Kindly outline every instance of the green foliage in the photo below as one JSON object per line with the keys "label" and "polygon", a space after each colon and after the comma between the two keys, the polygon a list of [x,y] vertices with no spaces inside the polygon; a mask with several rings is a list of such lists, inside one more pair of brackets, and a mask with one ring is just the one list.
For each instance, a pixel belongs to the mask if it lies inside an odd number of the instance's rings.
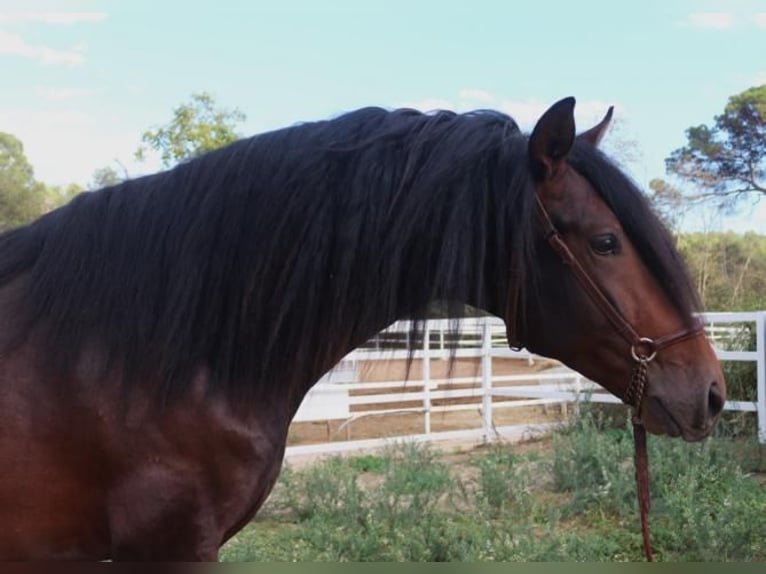
{"label": "green foliage", "polygon": [[[619,561],[643,559],[633,480],[631,436],[627,428],[614,428],[587,410],[582,419],[556,437],[552,453],[513,454],[513,446],[497,446],[479,454],[459,473],[427,448],[402,444],[375,457],[332,458],[298,472],[287,467],[256,523],[236,536],[221,553],[225,560],[292,561]],[[652,437],[649,444],[653,495],[653,545],[660,560],[761,560],[766,558],[766,491],[740,464],[742,450],[750,448],[747,444],[716,440],[694,445]]]}
{"label": "green foliage", "polygon": [[125,179],[112,167],[110,166],[105,166],[94,171],[90,186],[93,189],[99,189],[116,185]]}
{"label": "green foliage", "polygon": [[173,112],[173,118],[165,125],[145,131],[142,136],[143,145],[136,151],[136,159],[143,160],[148,148],[159,153],[163,163],[167,167],[179,162],[193,158],[204,153],[221,147],[238,139],[235,127],[245,119],[245,114],[236,108],[231,110],[218,108],[212,95],[206,92],[192,94],[190,102],[178,106]]}
{"label": "green foliage", "polygon": [[47,193],[45,186],[35,180],[33,170],[27,159],[21,142],[11,134],[0,132],[0,231],[28,222],[37,217],[44,211]]}
{"label": "green foliage", "polygon": [[490,453],[479,458],[475,463],[479,470],[475,495],[476,501],[482,512],[492,518],[498,518],[509,512],[516,514],[526,515],[533,511],[531,505],[534,500],[531,494],[533,479],[530,475],[530,468],[524,459],[502,447],[494,447]]}
{"label": "green foliage", "polygon": [[661,445],[656,445],[652,453],[659,464],[655,464],[655,505],[663,507],[655,522],[655,542],[663,551],[666,560],[714,561],[752,559],[763,556],[766,530],[766,500],[763,487],[745,475],[720,443],[709,443],[694,447],[666,441]]}
{"label": "green foliage", "polygon": [[339,456],[320,463],[311,473],[287,473],[284,478],[286,486],[282,491],[284,496],[282,506],[290,511],[299,520],[307,520],[317,516],[336,521],[341,517],[354,521],[361,511],[362,494],[357,482],[357,472]]}
{"label": "green foliage", "polygon": [[677,228],[680,217],[687,206],[686,201],[681,191],[663,179],[655,178],[649,182],[650,193],[649,194],[649,200],[657,213],[669,229],[674,230]]}
{"label": "green foliage", "polygon": [[83,192],[84,190],[80,185],[72,183],[64,186],[47,186],[45,189],[45,206],[44,211],[49,211],[55,209],[64,205],[73,199],[77,195]]}
{"label": "green foliage", "polygon": [[[752,361],[727,361],[722,364],[727,384],[728,394],[731,400],[756,402],[757,398],[757,364]],[[728,351],[752,351],[756,349],[756,332],[754,323],[739,324],[733,333],[724,339],[720,339],[718,345]]]}
{"label": "green foliage", "polygon": [[[653,502],[653,541],[655,548],[665,560],[742,560],[763,556],[766,549],[763,539],[766,534],[766,491],[741,468],[735,454],[734,443],[720,440],[691,445],[678,441],[650,437],[650,456]],[[588,514],[614,515],[625,521],[636,514],[635,488],[631,463],[632,449],[630,431],[600,432],[598,421],[586,417],[575,430],[562,437],[560,446],[554,450],[554,472],[557,477],[555,486],[571,493],[571,509]],[[557,465],[566,471],[556,474]],[[603,491],[610,491],[609,496],[599,496]]]}
{"label": "green foliage", "polygon": [[348,462],[352,469],[359,472],[381,473],[384,472],[388,462],[387,458],[377,455],[370,454],[348,458]]}
{"label": "green foliage", "polygon": [[[455,519],[441,511],[440,505],[452,490],[453,482],[448,466],[440,462],[431,450],[413,445],[400,445],[387,450],[381,457],[367,458],[378,472],[373,475],[374,484],[363,492],[360,486],[360,459],[328,458],[307,471],[297,472],[286,469],[264,511],[267,516],[283,516],[298,521],[300,527],[281,530],[262,547],[251,542],[243,542],[255,556],[249,554],[248,559],[267,559],[357,561],[379,557],[383,560],[443,560],[460,558],[460,548],[447,548],[447,543],[461,537]],[[241,550],[235,550],[234,556],[241,559]],[[273,554],[272,545],[277,546],[279,554]],[[280,554],[287,549],[289,557]]]}
{"label": "green foliage", "polygon": [[706,309],[713,311],[745,311],[766,309],[766,236],[749,232],[744,234],[728,233],[689,233],[680,235],[678,239],[678,247],[685,260]]}
{"label": "green foliage", "polygon": [[668,171],[698,186],[725,205],[732,206],[737,200],[750,193],[766,194],[766,84],[746,90],[730,98],[722,114],[715,117],[713,126],[701,125],[689,128],[686,133],[687,145],[674,151],[666,161]]}
{"label": "green foliage", "polygon": [[565,514],[580,513],[595,507],[601,512],[625,516],[634,513],[635,489],[631,467],[632,443],[629,436],[621,429],[609,428],[600,414],[596,413],[587,413],[579,419],[571,429],[555,438],[554,455],[552,463],[553,487],[556,492],[571,492],[571,497],[564,509]]}
{"label": "green foliage", "polygon": [[[727,400],[757,402],[757,364],[752,361],[723,361],[722,366],[727,388]],[[741,437],[754,436],[757,428],[757,421],[755,413],[749,412],[725,411],[716,429],[716,435],[724,437]],[[716,345],[727,351],[753,351],[756,347],[756,335],[754,322],[736,325],[736,330],[726,337],[719,336]],[[735,327],[728,324],[729,328]]]}

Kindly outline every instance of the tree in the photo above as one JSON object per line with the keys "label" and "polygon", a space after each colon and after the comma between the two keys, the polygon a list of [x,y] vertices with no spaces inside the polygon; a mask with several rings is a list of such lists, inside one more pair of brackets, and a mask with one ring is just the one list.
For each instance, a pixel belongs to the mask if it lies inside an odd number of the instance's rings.
{"label": "tree", "polygon": [[77,195],[84,192],[83,187],[75,183],[71,183],[66,185],[56,185],[46,187],[46,196],[44,204],[44,211],[49,211],[55,209],[64,205],[73,199]]}
{"label": "tree", "polygon": [[142,134],[143,145],[136,151],[136,158],[143,161],[147,148],[159,152],[164,166],[168,167],[178,162],[190,159],[208,151],[216,149],[234,141],[240,137],[234,128],[246,118],[245,114],[236,108],[231,110],[218,108],[212,96],[207,92],[193,94],[189,103],[182,104],[174,110],[172,120],[164,126],[148,130]]}
{"label": "tree", "polygon": [[666,160],[666,166],[669,173],[674,174],[700,187],[702,191],[692,196],[696,198],[716,198],[721,206],[733,208],[743,198],[755,194],[759,200],[766,191],[766,84],[746,90],[730,98],[722,114],[715,117],[713,126],[701,125],[686,130],[687,145],[674,151]]}
{"label": "tree", "polygon": [[678,241],[678,247],[688,265],[692,277],[707,309],[717,311],[741,311],[763,309],[766,304],[766,236],[749,232],[742,235],[731,232],[723,233],[697,233],[680,234]]}
{"label": "tree", "polygon": [[668,182],[660,178],[654,178],[649,183],[650,190],[648,197],[655,211],[660,217],[669,229],[676,231],[679,226],[681,218],[689,207],[688,203],[679,189]]}
{"label": "tree", "polygon": [[11,134],[0,132],[0,230],[8,229],[27,222],[42,214],[45,206],[46,192],[45,186],[35,180],[33,170],[25,155],[21,141]]}
{"label": "tree", "polygon": [[92,177],[90,185],[91,189],[99,189],[116,185],[125,179],[111,166],[105,166],[94,171]]}

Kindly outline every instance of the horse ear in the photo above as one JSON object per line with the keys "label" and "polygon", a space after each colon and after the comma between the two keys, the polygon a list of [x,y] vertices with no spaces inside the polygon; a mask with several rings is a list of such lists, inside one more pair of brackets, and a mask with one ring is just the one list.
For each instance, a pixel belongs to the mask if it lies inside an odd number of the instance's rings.
{"label": "horse ear", "polygon": [[528,149],[532,170],[539,179],[546,180],[551,178],[560,171],[573,144],[575,136],[575,129],[574,114],[575,98],[568,97],[552,105],[541,117],[535,126],[529,139]]}
{"label": "horse ear", "polygon": [[594,146],[598,146],[606,132],[611,122],[613,114],[614,106],[610,106],[604,118],[597,125],[582,133],[578,137],[578,139],[582,139],[588,142]]}

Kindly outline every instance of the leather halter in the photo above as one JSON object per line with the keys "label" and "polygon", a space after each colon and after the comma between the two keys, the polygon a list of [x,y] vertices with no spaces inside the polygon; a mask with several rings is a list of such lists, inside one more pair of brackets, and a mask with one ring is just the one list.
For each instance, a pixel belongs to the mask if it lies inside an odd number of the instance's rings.
{"label": "leather halter", "polygon": [[647,378],[636,372],[640,369],[646,370],[646,365],[654,359],[658,351],[703,334],[704,330],[701,322],[673,333],[654,339],[640,336],[630,323],[608,298],[592,278],[569,248],[553,223],[539,196],[536,195],[537,210],[544,227],[544,235],[549,245],[560,257],[563,263],[569,267],[577,280],[593,302],[630,346],[630,355],[636,363],[636,368],[622,399],[625,403],[634,408],[639,416]]}
{"label": "leather halter", "polygon": [[[577,280],[593,302],[630,346],[630,354],[635,363],[629,384],[624,393],[622,400],[634,409],[633,424],[635,452],[635,471],[644,550],[647,561],[654,561],[650,538],[649,523],[650,498],[648,456],[646,431],[640,419],[642,401],[648,382],[648,363],[654,359],[658,351],[703,334],[704,330],[700,323],[656,339],[640,336],[630,323],[609,299],[584,268],[566,244],[539,197],[536,193],[537,210],[544,227],[545,237],[551,247],[560,257],[563,263],[571,269]],[[514,306],[519,305],[516,299]]]}

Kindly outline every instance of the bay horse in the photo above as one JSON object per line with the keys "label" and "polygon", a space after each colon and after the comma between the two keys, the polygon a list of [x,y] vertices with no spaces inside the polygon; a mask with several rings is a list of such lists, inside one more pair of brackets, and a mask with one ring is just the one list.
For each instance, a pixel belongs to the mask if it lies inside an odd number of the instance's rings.
{"label": "bay horse", "polygon": [[217,560],[220,546],[254,517],[278,477],[290,422],[307,391],[339,359],[397,318],[423,318],[430,302],[448,301],[456,312],[468,304],[505,319],[509,340],[569,365],[637,408],[648,431],[696,441],[709,435],[724,405],[725,384],[718,360],[693,318],[700,305],[673,241],[634,183],[596,148],[612,116],[576,137],[571,97],[545,111],[530,134],[523,134],[511,117],[490,110],[463,114],[365,108],[325,121],[302,124],[242,140],[159,173],[79,195],[67,205],[0,236],[0,559]]}

